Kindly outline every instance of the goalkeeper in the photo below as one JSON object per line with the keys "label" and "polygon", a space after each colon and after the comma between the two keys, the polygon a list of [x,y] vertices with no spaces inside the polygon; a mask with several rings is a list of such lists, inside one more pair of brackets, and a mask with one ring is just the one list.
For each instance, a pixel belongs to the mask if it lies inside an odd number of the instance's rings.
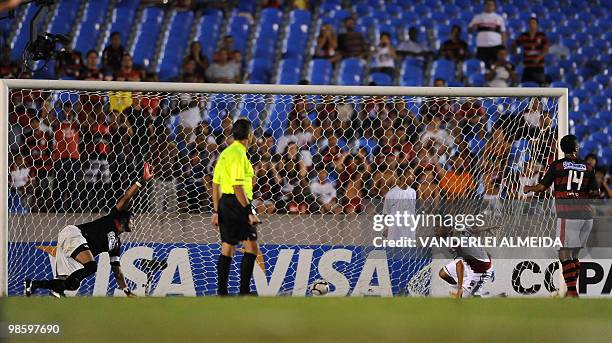
{"label": "goalkeeper", "polygon": [[49,289],[54,297],[65,297],[64,290],[74,291],[78,289],[82,280],[96,272],[98,266],[93,258],[103,252],[108,252],[112,271],[119,286],[128,296],[134,296],[128,287],[120,267],[120,252],[121,242],[119,236],[124,232],[131,232],[130,222],[131,214],[127,209],[129,201],[139,190],[143,184],[153,178],[152,168],[148,163],[144,163],[143,174],[140,180],[131,185],[109,214],[91,222],[75,225],[68,225],[61,230],[58,235],[56,253],[56,278],[51,280],[25,280],[25,295],[30,297],[38,288]]}

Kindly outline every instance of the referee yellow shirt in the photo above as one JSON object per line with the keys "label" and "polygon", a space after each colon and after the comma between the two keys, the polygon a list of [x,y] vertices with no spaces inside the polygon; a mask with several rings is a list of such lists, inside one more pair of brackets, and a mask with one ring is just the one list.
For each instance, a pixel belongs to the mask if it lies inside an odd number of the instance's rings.
{"label": "referee yellow shirt", "polygon": [[252,180],[254,176],[253,168],[246,154],[247,150],[245,146],[238,141],[234,141],[232,144],[222,151],[215,166],[213,177],[213,182],[220,185],[221,192],[224,194],[234,194],[233,186],[242,186],[248,199],[252,201],[253,195],[253,185]]}

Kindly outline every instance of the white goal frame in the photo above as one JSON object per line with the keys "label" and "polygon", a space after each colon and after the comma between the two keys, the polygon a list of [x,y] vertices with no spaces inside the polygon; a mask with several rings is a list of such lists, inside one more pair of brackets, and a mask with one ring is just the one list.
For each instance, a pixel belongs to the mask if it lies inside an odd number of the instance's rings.
{"label": "white goal frame", "polygon": [[141,82],[30,80],[2,79],[0,83],[0,109],[4,117],[0,122],[0,174],[3,180],[0,185],[0,296],[7,296],[8,292],[8,190],[8,125],[9,93],[11,89],[75,90],[90,91],[141,91],[164,92],[201,93],[268,94],[283,94],[369,96],[406,96],[473,97],[532,97],[537,96],[558,98],[558,112],[557,131],[559,139],[568,133],[569,126],[568,113],[568,88],[496,88],[474,87],[400,87],[366,86],[329,86],[307,85],[266,85],[244,84],[212,84]]}

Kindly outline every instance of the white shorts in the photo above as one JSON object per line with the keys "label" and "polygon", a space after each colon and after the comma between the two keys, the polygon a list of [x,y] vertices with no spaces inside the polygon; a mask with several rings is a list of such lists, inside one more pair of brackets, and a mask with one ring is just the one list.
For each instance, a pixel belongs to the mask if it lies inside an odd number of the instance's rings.
{"label": "white shorts", "polygon": [[593,219],[573,219],[557,218],[556,237],[560,238],[562,246],[568,248],[581,248],[585,246],[593,226]]}
{"label": "white shorts", "polygon": [[[463,289],[463,297],[474,296],[480,296],[482,292],[482,288],[486,282],[494,280],[494,270],[492,266],[484,273],[475,273],[467,263],[463,262],[464,266]],[[446,265],[444,267],[445,272],[450,276],[457,282],[457,277],[456,264],[457,260],[453,260]]]}
{"label": "white shorts", "polygon": [[80,229],[73,225],[68,225],[59,232],[58,236],[55,260],[56,260],[56,267],[55,271],[58,278],[68,276],[77,270],[83,268],[83,265],[70,256],[80,245],[87,244],[86,240],[83,236]]}

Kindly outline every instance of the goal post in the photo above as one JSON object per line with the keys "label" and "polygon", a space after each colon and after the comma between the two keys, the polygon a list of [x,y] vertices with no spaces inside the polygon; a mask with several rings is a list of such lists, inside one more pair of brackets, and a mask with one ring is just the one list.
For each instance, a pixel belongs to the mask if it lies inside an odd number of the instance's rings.
{"label": "goal post", "polygon": [[[9,113],[15,110],[17,103],[13,104],[12,92],[27,91],[37,91],[37,99],[32,99],[30,104],[24,107],[40,109],[42,103],[54,101],[54,110],[59,110],[64,102],[60,101],[61,93],[75,93],[78,101],[79,96],[86,96],[91,106],[100,105],[105,108],[115,106],[108,96],[122,92],[129,92],[129,103],[140,101],[150,95],[154,95],[158,112],[164,111],[169,102],[199,101],[202,105],[198,106],[200,119],[213,121],[218,120],[217,126],[222,129],[224,115],[235,118],[256,112],[253,118],[259,121],[260,133],[266,130],[278,143],[290,120],[283,116],[283,124],[270,123],[270,118],[280,102],[288,108],[294,105],[293,97],[310,97],[308,101],[313,108],[314,115],[312,120],[326,121],[316,116],[326,110],[325,106],[331,104],[349,104],[355,116],[358,111],[365,113],[360,123],[371,123],[379,118],[368,119],[367,107],[378,98],[402,102],[409,112],[416,112],[416,116],[438,116],[437,112],[422,114],[418,112],[427,101],[446,101],[452,106],[458,106],[457,111],[469,112],[477,107],[485,107],[482,103],[486,101],[489,106],[500,106],[516,115],[531,105],[534,99],[549,98],[555,101],[540,106],[549,106],[556,135],[555,142],[567,134],[569,129],[568,114],[568,90],[564,88],[491,88],[469,87],[397,87],[289,85],[155,83],[131,82],[21,80],[5,79],[0,81],[0,107],[4,115],[0,123],[0,152],[0,170],[5,181],[0,184],[0,226],[0,294],[4,296],[16,294],[18,287],[15,283],[18,277],[23,277],[26,266],[17,267],[16,264],[34,260],[23,256],[24,252],[41,248],[32,244],[52,244],[61,228],[56,226],[47,228],[47,225],[67,225],[69,220],[81,220],[94,218],[103,211],[98,208],[90,213],[85,205],[76,209],[60,210],[30,210],[36,206],[37,199],[31,199],[37,195],[27,194],[28,200],[23,202],[21,215],[10,214],[9,195],[13,196],[16,192],[8,182],[11,168],[15,161],[9,161],[9,155],[16,144],[20,152],[29,148],[23,139],[16,142],[9,141],[9,136],[16,140],[10,133]],[[371,242],[373,231],[366,234],[360,232],[358,237],[353,236],[354,226],[367,225],[371,218],[363,219],[358,215],[344,209],[351,207],[352,198],[346,195],[347,205],[337,204],[331,207],[339,209],[323,214],[308,211],[312,204],[305,200],[287,200],[287,206],[274,213],[270,212],[271,220],[262,226],[262,250],[266,260],[261,262],[261,273],[257,270],[255,284],[259,292],[260,287],[269,289],[272,294],[283,294],[306,295],[306,290],[295,290],[312,282],[313,275],[320,277],[328,276],[333,279],[339,272],[333,268],[341,268],[345,278],[340,277],[335,288],[349,287],[354,294],[368,295],[369,282],[363,281],[360,274],[372,259],[378,258],[374,249],[363,242]],[[163,210],[161,214],[150,215],[152,206],[149,199],[134,205],[140,222],[139,226],[144,228],[142,233],[134,232],[138,240],[129,242],[130,252],[145,254],[134,258],[132,267],[138,270],[138,259],[148,255],[148,260],[153,260],[153,255],[163,250],[164,257],[170,260],[175,252],[178,263],[185,257],[190,259],[190,249],[197,249],[197,261],[192,278],[191,283],[198,283],[202,279],[211,286],[213,278],[210,273],[210,262],[216,255],[214,244],[219,241],[209,231],[202,233],[197,228],[210,225],[205,210],[191,211],[190,207],[183,212],[175,208]],[[398,288],[406,288],[404,277],[409,274],[418,284],[419,293],[428,294],[420,288],[426,288],[430,277],[421,271],[421,267],[428,265],[427,261],[419,261],[419,270],[413,270],[400,264],[405,263],[387,256],[390,265],[396,263],[387,272],[391,274],[393,292],[385,295],[396,295]],[[361,146],[361,136],[341,137],[345,138],[346,150],[358,155],[362,148],[366,153],[370,147],[367,138]],[[155,283],[164,282],[172,286],[175,278],[174,271],[184,277],[182,268],[169,261],[171,272],[157,271]],[[170,238],[154,230],[161,223],[174,226],[171,228],[180,234],[172,247],[160,246],[161,242],[167,243]],[[20,252],[19,261],[11,265],[9,258],[14,258],[9,252],[15,240],[31,243]],[[490,131],[492,124],[484,122],[462,124],[470,136],[477,135],[476,130]],[[382,206],[384,194],[377,194],[373,196],[355,196],[361,200],[367,198],[371,200],[367,206],[361,206],[376,211]],[[129,168],[130,159],[137,160],[151,153],[150,149],[141,155],[136,150],[129,150],[125,164]],[[190,285],[197,291],[181,293],[191,295],[200,295],[211,294],[210,287],[196,285]],[[303,178],[317,178],[316,160],[304,175],[301,171],[295,172]],[[178,122],[183,119],[178,115],[189,109],[187,105],[177,105],[171,115]],[[319,264],[319,272],[311,272],[309,266],[302,276],[297,270],[316,260]],[[186,144],[196,144],[196,133],[179,133]],[[338,125],[346,125],[349,130],[368,131],[369,127],[354,127],[350,119]],[[150,134],[137,123],[132,123],[133,135]],[[384,168],[379,170],[380,186],[375,186],[387,191],[389,187],[385,182]],[[297,273],[292,278],[277,276],[282,268]],[[134,282],[146,281],[147,286],[150,280],[142,280],[144,272],[134,271]],[[190,162],[195,166],[202,162],[195,161],[188,155],[181,170],[188,168]],[[294,197],[293,185],[284,185],[292,187],[284,187],[276,192],[285,194],[281,198],[290,192]],[[40,266],[36,274],[49,275],[52,267]],[[343,174],[334,169],[333,160],[330,172],[339,181]],[[10,230],[16,230],[19,225],[19,235],[41,235],[38,237],[16,237]],[[385,163],[376,160],[377,156],[370,156],[372,168]],[[273,267],[264,265],[269,261],[280,261],[282,257],[287,259],[285,264],[279,262]],[[80,179],[66,181],[70,193],[73,181],[77,184],[86,183]],[[131,140],[148,147],[147,140],[152,137]],[[284,225],[290,233],[282,234],[274,225]],[[358,166],[355,170],[348,172],[349,183],[354,174],[361,175]],[[87,201],[92,202],[88,197],[96,196],[94,189],[83,196]],[[222,135],[216,144],[222,147],[228,137]],[[320,139],[329,142],[327,132],[323,132]],[[354,187],[362,190],[370,186],[364,183]],[[350,267],[351,261],[357,261],[360,267]],[[161,127],[164,131],[170,125],[164,121]],[[410,261],[414,261],[420,255],[409,255]],[[365,290],[355,291],[362,282]],[[203,246],[198,242],[201,238],[209,245]],[[262,208],[266,209],[269,204],[262,200]],[[39,264],[45,257],[37,256],[36,260]],[[373,129],[367,134],[372,135],[383,130],[377,131]],[[310,233],[306,229],[310,225],[315,226]],[[376,141],[384,137],[369,136]],[[465,110],[460,106],[467,103],[469,108]],[[218,117],[213,118],[209,115],[214,111]],[[98,294],[106,294],[105,286]],[[218,96],[223,101],[216,101],[213,96]],[[308,203],[307,208],[302,208],[301,203]],[[345,267],[337,267],[338,263],[345,263]],[[179,293],[184,291],[179,287],[174,289]],[[385,100],[381,100],[384,104],[377,108],[382,108],[386,106]],[[394,109],[391,103],[391,110],[385,112],[385,116]],[[40,189],[40,194],[47,195],[39,185]],[[344,230],[345,233],[337,233],[333,230]],[[173,149],[187,149],[179,145]],[[152,194],[153,190],[148,190],[145,196]],[[188,225],[186,229],[180,229],[180,225]],[[296,170],[301,168],[301,162],[296,165]],[[96,292],[98,285],[90,286]],[[128,173],[124,170],[117,169],[119,173]],[[182,93],[192,95],[181,98]],[[415,151],[413,158],[422,151]],[[247,106],[250,100],[255,106]],[[377,264],[373,262],[371,268],[376,268]],[[20,275],[8,275],[14,271]],[[343,192],[349,193],[351,189],[344,189]],[[275,232],[268,236],[265,231]],[[192,128],[194,132],[198,129],[197,125]],[[329,252],[338,246],[338,251]],[[202,274],[196,275],[195,268]],[[345,129],[337,126],[334,130]],[[400,260],[409,256],[401,255]],[[124,108],[119,105],[119,113]],[[108,116],[113,111],[105,111]],[[513,122],[507,125],[520,125]],[[399,150],[396,155],[405,153]],[[66,195],[60,191],[61,198]],[[71,169],[61,170],[68,173]],[[58,201],[51,197],[49,201]],[[319,227],[327,223],[328,227]],[[27,228],[33,224],[36,228]],[[288,176],[293,171],[286,171]],[[181,206],[164,204],[164,206]],[[288,159],[285,165],[292,162]],[[451,121],[459,120],[451,117]],[[72,195],[68,194],[68,202]],[[469,122],[462,118],[462,122]],[[345,170],[345,166],[338,170]]]}

